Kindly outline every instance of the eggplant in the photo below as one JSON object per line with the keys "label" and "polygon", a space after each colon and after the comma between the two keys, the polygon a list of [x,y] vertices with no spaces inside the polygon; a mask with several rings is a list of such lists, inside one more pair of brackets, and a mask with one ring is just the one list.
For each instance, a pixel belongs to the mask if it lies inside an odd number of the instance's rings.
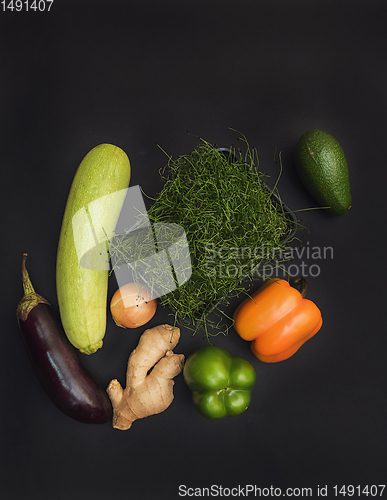
{"label": "eggplant", "polygon": [[50,304],[46,299],[35,292],[25,265],[27,254],[23,254],[22,275],[24,295],[17,307],[17,319],[20,333],[34,371],[43,389],[55,405],[66,415],[78,421],[86,423],[106,423],[112,420],[112,406],[106,392],[100,387],[80,358],[76,349],[69,341],[60,322],[56,317]]}

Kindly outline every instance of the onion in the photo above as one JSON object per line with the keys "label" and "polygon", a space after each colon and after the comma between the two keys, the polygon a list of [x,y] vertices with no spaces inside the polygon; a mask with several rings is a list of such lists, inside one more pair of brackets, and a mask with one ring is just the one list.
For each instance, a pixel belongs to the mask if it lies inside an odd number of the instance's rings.
{"label": "onion", "polygon": [[154,316],[157,306],[157,300],[153,299],[150,290],[144,284],[136,283],[128,283],[117,290],[114,294],[111,301],[110,308],[113,319],[118,326],[124,328],[136,328],[145,324]]}

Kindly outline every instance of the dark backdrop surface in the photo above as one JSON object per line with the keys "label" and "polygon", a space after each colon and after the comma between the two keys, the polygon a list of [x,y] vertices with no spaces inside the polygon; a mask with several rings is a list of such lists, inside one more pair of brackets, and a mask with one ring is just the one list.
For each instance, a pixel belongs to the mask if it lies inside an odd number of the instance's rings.
{"label": "dark backdrop surface", "polygon": [[[335,498],[334,485],[372,486],[386,484],[386,393],[385,258],[386,114],[387,110],[386,21],[387,7],[384,0],[352,1],[213,1],[54,1],[49,12],[27,11],[10,10],[8,1],[0,3],[0,124],[2,272],[0,358],[2,387],[0,495],[3,500],[171,499],[203,494],[207,486],[213,496],[243,496],[249,484],[268,497],[325,493]],[[309,277],[309,297],[320,307],[325,322],[319,334],[288,361],[270,365],[258,361],[234,330],[214,338],[213,343],[249,360],[258,372],[251,407],[240,416],[209,422],[194,410],[182,376],[176,378],[174,403],[164,413],[134,423],[130,431],[115,431],[110,424],[95,426],[78,423],[59,412],[42,391],[29,364],[16,326],[15,309],[22,295],[20,271],[22,253],[29,252],[29,272],[36,289],[56,307],[55,268],[57,242],[68,192],[78,164],[89,150],[103,142],[115,143],[127,152],[132,166],[131,185],[139,185],[152,197],[160,190],[159,169],[167,160],[157,144],[173,156],[189,153],[198,143],[196,135],[224,147],[237,142],[238,135],[229,128],[241,131],[258,151],[261,165],[273,186],[280,168],[274,152],[282,152],[283,171],[278,186],[283,201],[296,212],[304,228],[296,233],[305,246],[334,249],[325,260],[302,257],[308,271],[314,263],[319,275]],[[354,206],[344,217],[333,217],[320,210],[301,211],[316,205],[295,175],[291,151],[301,134],[312,127],[326,130],[339,140],[348,160]],[[83,360],[104,387],[114,377],[124,383],[127,359],[144,328],[129,332],[117,328],[109,316],[104,348]],[[188,355],[207,343],[202,332],[194,336],[185,327],[176,351]],[[167,311],[159,307],[149,326],[171,321]],[[226,310],[231,315],[238,299]],[[116,287],[110,280],[109,295]],[[367,498],[356,490],[354,497]]]}

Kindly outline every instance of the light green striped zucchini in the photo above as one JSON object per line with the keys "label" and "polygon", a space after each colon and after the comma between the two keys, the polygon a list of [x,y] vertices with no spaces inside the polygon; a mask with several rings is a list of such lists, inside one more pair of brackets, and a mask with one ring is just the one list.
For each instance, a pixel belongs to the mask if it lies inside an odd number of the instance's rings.
{"label": "light green striped zucchini", "polygon": [[61,319],[66,335],[72,344],[83,353],[92,354],[102,346],[106,330],[109,262],[106,237],[110,237],[114,232],[130,180],[130,162],[125,152],[115,145],[101,144],[90,151],[81,162],[75,174],[66,205],[60,235],[57,253],[56,278],[58,303]]}

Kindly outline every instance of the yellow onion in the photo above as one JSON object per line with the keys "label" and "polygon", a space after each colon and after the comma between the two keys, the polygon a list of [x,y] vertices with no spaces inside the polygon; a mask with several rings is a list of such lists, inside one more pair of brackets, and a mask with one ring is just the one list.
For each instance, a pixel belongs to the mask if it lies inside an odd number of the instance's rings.
{"label": "yellow onion", "polygon": [[117,290],[113,296],[110,305],[111,314],[115,322],[119,327],[126,328],[137,328],[147,323],[155,314],[157,306],[157,300],[153,299],[150,290],[144,284],[136,283],[128,283]]}

